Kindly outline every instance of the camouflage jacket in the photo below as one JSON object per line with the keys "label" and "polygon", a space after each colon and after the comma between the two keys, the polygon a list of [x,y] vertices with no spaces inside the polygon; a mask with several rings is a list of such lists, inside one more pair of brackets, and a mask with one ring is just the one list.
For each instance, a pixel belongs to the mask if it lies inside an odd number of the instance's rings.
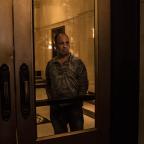
{"label": "camouflage jacket", "polygon": [[46,90],[49,98],[53,99],[69,98],[79,96],[79,95],[82,96],[86,94],[88,87],[88,81],[86,68],[83,62],[78,58],[70,54],[67,60],[62,64],[59,63],[57,57],[53,58],[52,60],[48,62],[46,69],[46,81],[47,83]]}

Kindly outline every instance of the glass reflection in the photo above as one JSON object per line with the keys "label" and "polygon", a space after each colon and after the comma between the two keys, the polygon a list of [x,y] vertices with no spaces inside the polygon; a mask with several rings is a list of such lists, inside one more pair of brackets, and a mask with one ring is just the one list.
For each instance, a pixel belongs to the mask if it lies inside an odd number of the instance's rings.
{"label": "glass reflection", "polygon": [[[55,31],[60,30],[64,30],[68,34],[70,41],[70,50],[75,56],[80,57],[85,64],[88,72],[89,87],[88,90],[89,93],[95,93],[95,82],[94,59],[94,0],[78,0],[80,1],[74,0],[34,0],[34,23],[35,57],[35,69],[36,91],[36,100],[43,100],[48,98],[46,94],[45,87],[46,83],[45,82],[45,71],[47,63],[55,54],[55,48],[53,39]],[[41,106],[36,108],[37,116],[37,136],[39,137],[46,136],[54,134],[53,128],[51,124],[49,113],[49,106]],[[84,118],[84,129],[93,128],[95,127],[95,101],[94,100],[90,101],[85,101],[83,106]]]}

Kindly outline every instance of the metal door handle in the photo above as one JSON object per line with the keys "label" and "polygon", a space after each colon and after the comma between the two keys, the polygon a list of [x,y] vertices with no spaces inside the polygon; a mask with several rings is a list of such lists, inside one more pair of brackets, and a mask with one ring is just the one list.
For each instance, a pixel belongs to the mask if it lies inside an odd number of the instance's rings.
{"label": "metal door handle", "polygon": [[27,65],[26,64],[22,64],[20,68],[20,92],[21,108],[22,115],[25,119],[26,118],[29,116],[30,112],[30,91],[29,76],[29,70]]}
{"label": "metal door handle", "polygon": [[1,111],[2,119],[6,121],[9,120],[11,112],[11,103],[10,96],[11,98],[10,91],[10,76],[9,67],[5,64],[3,64],[0,68],[0,91],[1,107]]}

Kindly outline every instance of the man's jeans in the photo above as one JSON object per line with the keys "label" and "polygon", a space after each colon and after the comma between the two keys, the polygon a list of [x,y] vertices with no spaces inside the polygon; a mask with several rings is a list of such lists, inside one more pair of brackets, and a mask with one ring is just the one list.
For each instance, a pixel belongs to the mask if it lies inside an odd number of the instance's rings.
{"label": "man's jeans", "polygon": [[66,106],[53,105],[55,106],[50,106],[50,117],[54,130],[55,134],[63,133],[68,132],[68,123],[69,125],[70,131],[74,131],[81,130],[83,129],[84,121],[83,114],[82,105],[78,105],[73,104]]}

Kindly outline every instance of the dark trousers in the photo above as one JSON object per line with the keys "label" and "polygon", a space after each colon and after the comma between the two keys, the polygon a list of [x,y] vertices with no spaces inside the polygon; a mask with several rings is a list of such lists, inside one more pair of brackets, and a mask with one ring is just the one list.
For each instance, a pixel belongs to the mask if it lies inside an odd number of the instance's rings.
{"label": "dark trousers", "polygon": [[55,134],[64,133],[64,132],[68,132],[68,127],[67,125],[69,124],[70,131],[74,131],[81,130],[83,129],[84,121],[83,114],[82,105],[76,105],[72,104],[74,105],[62,106],[51,106],[50,109],[50,117],[54,130]]}

